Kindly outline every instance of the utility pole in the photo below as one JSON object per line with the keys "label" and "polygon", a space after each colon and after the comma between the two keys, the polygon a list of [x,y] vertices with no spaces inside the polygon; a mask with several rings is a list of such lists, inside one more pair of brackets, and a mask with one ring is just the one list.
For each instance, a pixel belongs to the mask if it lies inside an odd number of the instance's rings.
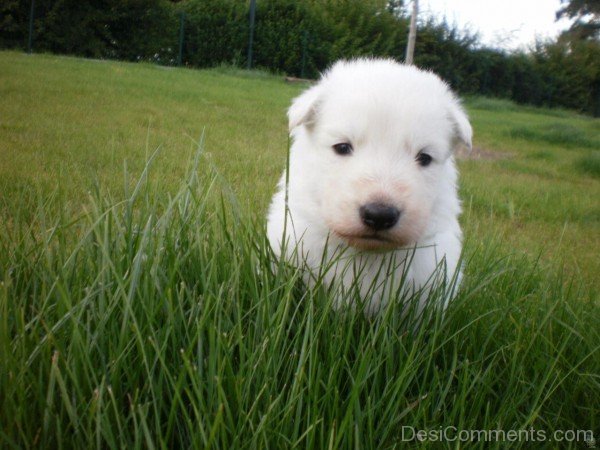
{"label": "utility pole", "polygon": [[414,46],[415,48],[417,22],[418,10],[418,0],[413,0],[413,6],[410,24],[408,40],[406,49],[405,60],[405,64],[411,65],[413,64]]}

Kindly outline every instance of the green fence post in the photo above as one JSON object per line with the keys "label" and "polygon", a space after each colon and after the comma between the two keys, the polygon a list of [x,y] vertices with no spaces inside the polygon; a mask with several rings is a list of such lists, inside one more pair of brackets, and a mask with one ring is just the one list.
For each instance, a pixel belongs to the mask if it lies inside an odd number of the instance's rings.
{"label": "green fence post", "polygon": [[182,65],[183,55],[184,34],[185,20],[185,12],[181,10],[180,17],[180,26],[179,45],[179,49],[178,56],[177,65],[180,66]]}
{"label": "green fence post", "polygon": [[308,31],[304,30],[303,32],[302,39],[302,51],[301,72],[301,78],[305,78],[306,60],[307,56],[308,36]]}
{"label": "green fence post", "polygon": [[255,24],[255,20],[256,0],[250,0],[249,32],[248,54],[247,57],[247,68],[249,71],[252,67],[253,50],[254,28]]}
{"label": "green fence post", "polygon": [[28,44],[27,50],[29,54],[30,53],[32,52],[33,30],[34,20],[34,16],[35,0],[31,0],[31,4],[29,22]]}

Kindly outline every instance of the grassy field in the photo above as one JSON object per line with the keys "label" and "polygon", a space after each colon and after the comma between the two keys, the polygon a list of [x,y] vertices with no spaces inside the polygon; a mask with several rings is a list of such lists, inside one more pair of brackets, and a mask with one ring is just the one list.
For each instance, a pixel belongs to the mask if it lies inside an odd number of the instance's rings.
{"label": "grassy field", "polygon": [[[14,53],[2,53],[0,64],[0,121],[0,192],[5,194],[0,208],[12,215],[11,197],[19,198],[34,185],[42,197],[58,189],[76,210],[85,201],[94,182],[114,193],[123,191],[124,160],[130,174],[139,175],[152,151],[161,147],[149,178],[161,181],[160,190],[175,192],[205,130],[205,151],[236,194],[243,210],[263,214],[285,160],[287,137],[285,111],[292,97],[304,88],[260,73],[179,70],[157,66],[118,64],[61,57],[30,56]],[[501,100],[475,99],[467,102],[475,132],[475,159],[462,161],[462,196],[466,211],[463,221],[468,237],[501,236],[504,246],[518,252],[525,251],[581,276],[597,288],[600,263],[596,250],[600,248],[600,121],[566,112],[522,108]]]}
{"label": "grassy field", "polygon": [[[556,430],[592,430],[600,438],[600,282],[600,121],[568,112],[520,107],[506,101],[476,98],[465,101],[475,130],[474,153],[460,160],[467,271],[464,287],[443,321],[434,314],[414,333],[410,315],[402,319],[395,302],[379,317],[371,320],[358,313],[332,311],[330,294],[324,287],[304,288],[297,270],[274,263],[262,232],[262,218],[285,159],[287,140],[285,111],[292,97],[305,88],[262,73],[220,69],[200,71],[0,51],[0,427],[0,448],[156,448],[401,448],[409,429],[533,430],[555,440],[535,443],[541,448],[578,448],[584,442],[557,442]],[[507,448],[509,441],[469,443],[474,448]],[[429,442],[425,448],[456,448],[457,441]],[[511,446],[530,448],[523,438]]]}

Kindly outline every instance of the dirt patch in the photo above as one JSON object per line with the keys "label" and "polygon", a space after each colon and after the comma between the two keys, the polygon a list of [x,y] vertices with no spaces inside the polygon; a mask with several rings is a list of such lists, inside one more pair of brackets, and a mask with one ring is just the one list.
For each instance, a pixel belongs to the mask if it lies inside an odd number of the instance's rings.
{"label": "dirt patch", "polygon": [[458,149],[456,155],[457,159],[462,160],[492,160],[492,161],[511,158],[512,154],[511,153],[498,151],[494,151],[475,146],[470,152],[466,147],[462,146]]}
{"label": "dirt patch", "polygon": [[283,79],[288,83],[308,83],[312,84],[316,81],[310,79],[300,78],[288,76],[287,76]]}

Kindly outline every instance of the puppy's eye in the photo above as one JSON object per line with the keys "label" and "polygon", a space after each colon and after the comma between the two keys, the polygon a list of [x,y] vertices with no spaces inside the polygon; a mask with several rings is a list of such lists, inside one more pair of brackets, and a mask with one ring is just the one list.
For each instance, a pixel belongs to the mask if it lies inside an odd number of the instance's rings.
{"label": "puppy's eye", "polygon": [[352,153],[353,149],[352,145],[348,143],[339,143],[332,146],[333,150],[339,155],[349,155]]}
{"label": "puppy's eye", "polygon": [[416,157],[416,161],[417,161],[419,165],[424,167],[430,165],[433,160],[433,158],[428,154],[420,151]]}

